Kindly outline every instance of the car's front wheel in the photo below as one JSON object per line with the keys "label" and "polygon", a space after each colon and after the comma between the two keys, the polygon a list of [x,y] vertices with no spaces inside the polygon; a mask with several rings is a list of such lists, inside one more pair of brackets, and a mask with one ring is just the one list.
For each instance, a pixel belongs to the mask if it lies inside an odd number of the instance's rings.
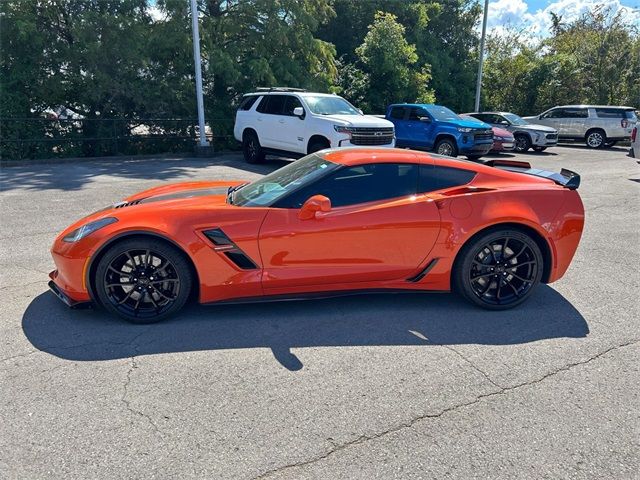
{"label": "car's front wheel", "polygon": [[101,258],[97,266],[93,283],[95,292],[101,304],[109,311],[133,323],[153,323],[177,313],[185,304],[189,298],[192,286],[192,275],[190,265],[181,251],[167,243],[153,239],[132,239],[119,242],[109,248]]}
{"label": "car's front wheel", "polygon": [[453,281],[454,289],[469,301],[484,308],[495,310],[501,310],[513,307],[525,301],[540,282],[543,270],[543,256],[537,244],[529,235],[521,231],[512,229],[495,229],[479,236],[463,247],[460,252],[453,271]]}
{"label": "car's front wheel", "polygon": [[435,152],[440,155],[443,155],[451,157],[456,157],[458,153],[456,144],[453,140],[446,138],[438,141],[435,146]]}
{"label": "car's front wheel", "polygon": [[604,146],[606,142],[606,135],[604,131],[599,129],[595,129],[588,132],[585,138],[586,143],[587,147],[595,149],[600,148]]}
{"label": "car's front wheel", "polygon": [[515,151],[523,153],[528,151],[531,146],[531,141],[529,136],[525,134],[516,134],[515,137]]}

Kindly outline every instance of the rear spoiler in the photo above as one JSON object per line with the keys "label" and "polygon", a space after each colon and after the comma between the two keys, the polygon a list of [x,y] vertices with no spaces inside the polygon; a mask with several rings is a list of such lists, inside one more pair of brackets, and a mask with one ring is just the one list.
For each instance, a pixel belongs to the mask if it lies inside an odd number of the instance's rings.
{"label": "rear spoiler", "polygon": [[562,168],[560,173],[537,169],[534,169],[529,162],[508,160],[490,160],[483,163],[485,165],[501,169],[549,179],[553,181],[557,184],[572,190],[578,189],[580,183],[580,175],[570,170]]}

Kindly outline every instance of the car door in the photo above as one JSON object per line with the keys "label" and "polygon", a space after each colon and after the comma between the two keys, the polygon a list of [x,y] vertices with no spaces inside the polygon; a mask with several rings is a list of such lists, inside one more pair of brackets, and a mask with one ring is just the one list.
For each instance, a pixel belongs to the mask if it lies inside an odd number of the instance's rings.
{"label": "car door", "polygon": [[[304,290],[311,286],[357,284],[409,278],[425,259],[435,243],[440,229],[440,217],[436,204],[425,195],[417,195],[418,164],[388,163],[377,163],[341,168],[286,198],[269,211],[260,230],[259,245],[264,268],[262,283],[265,293],[273,294]],[[330,211],[319,214],[314,218],[304,220],[299,217],[301,205],[310,197],[317,194],[326,195],[333,203]]]}
{"label": "car door", "polygon": [[282,138],[284,122],[283,113],[286,95],[266,95],[257,108],[258,115],[256,119],[256,128],[261,146],[276,149],[287,150],[286,145],[286,140]]}
{"label": "car door", "polygon": [[562,126],[564,121],[565,126],[566,124],[566,114],[565,109],[561,108],[554,108],[542,114],[538,118],[538,120],[535,120],[531,123],[536,123],[554,128],[558,130],[559,134],[563,134]]}
{"label": "car door", "polygon": [[406,127],[409,132],[411,140],[410,146],[428,149],[432,149],[434,145],[434,131],[436,127],[433,119],[429,113],[424,109],[420,107],[409,107],[407,114]]}
{"label": "car door", "polygon": [[[282,115],[278,116],[278,139],[282,146],[281,149],[294,152],[307,154],[306,148],[307,142],[305,126],[305,122],[307,118],[306,111],[298,98],[292,95],[287,95],[284,102]],[[302,117],[294,116],[293,110],[298,107],[303,108],[304,113]]]}

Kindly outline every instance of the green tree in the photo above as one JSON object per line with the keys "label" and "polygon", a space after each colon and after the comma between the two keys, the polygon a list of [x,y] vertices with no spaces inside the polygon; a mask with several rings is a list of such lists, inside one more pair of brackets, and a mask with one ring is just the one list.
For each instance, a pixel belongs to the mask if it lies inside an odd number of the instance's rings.
{"label": "green tree", "polygon": [[361,46],[356,49],[356,53],[369,76],[370,86],[368,102],[373,111],[382,112],[389,103],[402,101],[413,102],[434,102],[434,92],[428,88],[430,74],[428,65],[417,66],[418,58],[415,45],[409,44],[404,36],[405,28],[397,22],[395,15],[378,11]]}

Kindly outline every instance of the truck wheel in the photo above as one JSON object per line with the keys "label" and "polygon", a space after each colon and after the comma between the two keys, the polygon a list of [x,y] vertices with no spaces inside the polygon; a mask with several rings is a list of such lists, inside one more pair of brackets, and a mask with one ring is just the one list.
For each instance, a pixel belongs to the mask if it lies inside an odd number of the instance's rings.
{"label": "truck wheel", "polygon": [[456,144],[451,140],[446,138],[438,141],[435,146],[435,152],[440,155],[448,156],[452,157],[456,157],[458,153]]}
{"label": "truck wheel", "polygon": [[594,129],[587,132],[585,139],[587,147],[595,149],[596,148],[600,148],[606,144],[606,135],[604,131],[600,129]]}
{"label": "truck wheel", "polygon": [[308,154],[314,153],[321,150],[328,148],[330,148],[330,146],[327,142],[318,140],[316,141],[315,141],[309,146],[308,150]]}
{"label": "truck wheel", "polygon": [[247,163],[254,164],[261,163],[265,160],[265,155],[259,142],[257,135],[253,132],[248,132],[244,134],[243,139],[242,147],[244,158]]}
{"label": "truck wheel", "polygon": [[527,152],[531,146],[531,141],[528,135],[524,134],[515,134],[515,151],[522,153]]}

